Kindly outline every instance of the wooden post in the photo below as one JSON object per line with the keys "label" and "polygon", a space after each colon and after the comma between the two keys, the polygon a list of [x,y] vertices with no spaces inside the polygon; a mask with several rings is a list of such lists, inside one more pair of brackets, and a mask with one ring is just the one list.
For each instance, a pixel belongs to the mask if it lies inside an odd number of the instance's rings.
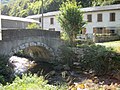
{"label": "wooden post", "polygon": [[[2,31],[1,19],[1,5],[0,6],[0,40],[2,40],[2,32],[1,29]],[[1,1],[2,0],[0,0],[0,5],[1,3]]]}
{"label": "wooden post", "polygon": [[42,20],[42,31],[44,28],[43,27],[45,26],[43,25],[44,23],[43,17],[44,19],[43,14],[43,0],[42,1],[42,8],[41,9],[42,17],[41,22]]}
{"label": "wooden post", "polygon": [[93,27],[93,41],[95,44],[96,40],[96,32],[97,32],[95,27],[94,29]]}

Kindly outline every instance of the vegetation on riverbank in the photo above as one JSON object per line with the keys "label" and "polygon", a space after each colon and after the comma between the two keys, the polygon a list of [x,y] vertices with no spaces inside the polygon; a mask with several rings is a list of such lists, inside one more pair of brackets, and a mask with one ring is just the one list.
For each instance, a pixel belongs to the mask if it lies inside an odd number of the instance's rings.
{"label": "vegetation on riverbank", "polygon": [[67,84],[66,86],[65,84],[60,86],[61,85],[55,86],[56,85],[51,85],[47,84],[48,81],[44,79],[45,78],[41,76],[39,77],[36,75],[30,75],[32,74],[26,75],[26,74],[22,76],[22,79],[18,77],[16,77],[14,81],[10,84],[5,85],[7,86],[0,85],[0,90],[67,90],[68,86],[67,88]]}
{"label": "vegetation on riverbank", "polygon": [[101,45],[107,47],[112,47],[113,49],[116,53],[120,53],[120,41],[112,41],[110,42],[98,43],[95,44],[97,45]]}
{"label": "vegetation on riverbank", "polygon": [[5,84],[8,82],[11,82],[12,80],[12,76],[11,78],[12,71],[10,67],[8,65],[8,56],[4,55],[0,55],[0,83]]}
{"label": "vegetation on riverbank", "polygon": [[[29,56],[21,51],[19,54],[20,55],[28,57],[28,62],[31,57],[31,61],[37,59],[34,64],[32,68],[29,67],[28,71],[23,73],[28,73],[21,76],[15,76],[14,72],[15,65],[12,66],[14,67],[9,67],[9,64],[8,57],[3,55],[0,56],[0,90],[67,90],[69,87],[69,90],[79,90],[83,89],[94,90],[113,90],[120,89],[120,47],[107,47],[98,45],[94,45],[94,43],[90,40],[85,41],[86,45],[80,45],[81,41],[77,41],[77,47],[76,44],[76,40],[75,42],[76,37],[81,28],[84,24],[82,18],[82,14],[79,10],[79,8],[77,2],[73,3],[69,1],[70,2],[64,3],[61,7],[61,11],[62,13],[59,18],[62,23],[64,29],[63,33],[67,33],[67,36],[69,36],[68,40],[71,41],[68,45],[61,46],[55,56],[54,60],[50,62],[45,61],[41,62],[40,61],[41,57],[43,60],[47,57],[52,56],[46,53],[47,51],[46,49],[42,49],[42,47],[36,47],[35,50],[38,52],[34,54],[30,53],[32,57]],[[40,5],[41,1],[36,1],[32,0],[31,2],[34,2],[29,5],[30,7],[31,5],[34,12],[31,11],[31,8],[27,9],[27,11],[23,11],[21,8],[16,11],[18,12],[15,12],[17,8],[15,8],[11,9],[10,15],[24,17],[28,15],[35,14],[40,12],[38,8],[40,8],[41,4]],[[28,6],[28,3],[27,5],[25,1],[22,5],[22,0],[18,0],[14,6],[17,7],[15,6],[23,5],[23,6],[25,10]],[[27,27],[31,28],[39,28],[35,25],[33,24]],[[39,51],[40,48],[40,53],[44,54],[45,57],[40,56]],[[32,74],[28,74],[29,70]],[[66,39],[67,38],[65,35],[65,40],[68,42]],[[31,49],[31,51],[34,51],[34,49]],[[29,0],[25,0],[28,2],[29,2]],[[34,4],[38,6],[36,6],[32,5]],[[19,10],[21,11],[23,12],[19,12]],[[106,46],[108,46],[109,42]],[[47,2],[50,3],[52,2]],[[113,43],[112,46],[114,45]],[[18,62],[17,65],[19,64]]]}
{"label": "vegetation on riverbank", "polygon": [[[6,57],[2,56],[0,58],[0,66],[1,64],[0,71],[1,71],[0,76],[0,80],[3,85],[0,86],[1,87],[0,90],[12,90],[16,89],[21,90],[21,88],[24,88],[25,90],[29,89],[33,89],[40,90],[40,89],[45,90],[67,90],[68,86],[71,85],[69,86],[73,85],[75,89],[76,85],[79,85],[81,89],[83,84],[84,88],[92,88],[93,86],[99,90],[102,88],[104,90],[104,88],[119,88],[120,80],[119,76],[120,74],[120,54],[115,52],[114,49],[110,48],[107,48],[103,46],[89,45],[85,46],[81,46],[76,48],[76,50],[73,49],[73,47],[68,47],[64,46],[59,48],[60,51],[59,52],[57,57],[58,57],[56,61],[52,62],[53,66],[51,67],[53,67],[52,71],[51,71],[47,73],[42,78],[41,76],[39,77],[36,75],[23,75],[23,77],[22,78],[16,77],[15,80],[12,81],[12,83],[5,85],[5,84],[9,82],[7,80],[12,78],[11,75],[12,75],[9,67],[8,66],[8,61]],[[74,85],[75,82],[80,82],[78,83]],[[49,66],[45,66],[48,67],[49,69]],[[58,81],[61,80],[60,82]]]}

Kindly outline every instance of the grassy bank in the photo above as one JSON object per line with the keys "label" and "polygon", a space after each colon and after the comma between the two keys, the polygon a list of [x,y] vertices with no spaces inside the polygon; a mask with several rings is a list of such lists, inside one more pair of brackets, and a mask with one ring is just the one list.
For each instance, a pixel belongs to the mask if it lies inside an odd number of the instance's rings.
{"label": "grassy bank", "polygon": [[99,43],[96,43],[96,45],[100,45],[108,47],[112,47],[114,51],[117,51],[115,52],[120,53],[120,41],[113,41],[109,42]]}

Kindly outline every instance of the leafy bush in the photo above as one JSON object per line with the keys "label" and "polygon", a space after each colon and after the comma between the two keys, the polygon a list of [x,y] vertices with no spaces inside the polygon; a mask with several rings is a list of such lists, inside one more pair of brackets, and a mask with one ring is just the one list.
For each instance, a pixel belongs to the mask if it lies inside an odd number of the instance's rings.
{"label": "leafy bush", "polygon": [[106,74],[111,71],[116,69],[120,69],[120,55],[119,55],[112,51],[112,48],[107,48],[103,46],[97,45],[98,46],[94,45],[90,45],[92,46],[84,46],[82,47],[84,51],[83,50],[83,55],[80,59],[79,61],[81,65],[82,69],[89,71],[91,70],[97,74],[97,75],[101,75]]}
{"label": "leafy bush", "polygon": [[45,80],[42,76],[38,77],[37,75],[33,75],[29,74],[29,75],[26,74],[22,76],[22,79],[18,77],[16,77],[12,84],[7,84],[6,86],[2,86],[1,84],[0,88],[1,86],[0,90],[66,90],[67,88],[66,84],[65,86],[60,85],[62,86],[56,86],[47,84],[47,80]]}
{"label": "leafy bush", "polygon": [[9,81],[11,81],[12,78],[11,77],[12,71],[10,67],[8,65],[8,56],[2,55],[0,55],[0,83],[4,84]]}
{"label": "leafy bush", "polygon": [[84,40],[77,39],[76,42],[76,46],[78,47],[82,45],[91,45],[95,43],[90,39]]}
{"label": "leafy bush", "polygon": [[74,52],[73,52],[71,47],[63,46],[60,47],[58,53],[59,51],[58,56],[58,58],[57,59],[59,64],[72,66],[74,60],[76,56]]}
{"label": "leafy bush", "polygon": [[30,23],[29,25],[28,23],[27,29],[39,29],[40,28],[38,24],[34,23]]}

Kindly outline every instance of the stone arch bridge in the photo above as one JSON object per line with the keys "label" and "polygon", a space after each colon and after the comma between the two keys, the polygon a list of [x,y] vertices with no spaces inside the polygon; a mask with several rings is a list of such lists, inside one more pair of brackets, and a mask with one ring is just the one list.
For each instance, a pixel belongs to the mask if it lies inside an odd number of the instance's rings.
{"label": "stone arch bridge", "polygon": [[2,30],[2,40],[0,42],[0,54],[7,55],[11,56],[20,50],[22,50],[31,46],[41,46],[45,48],[53,54],[55,54],[59,46],[62,45],[60,38],[60,32],[56,31],[39,30],[27,30],[29,29],[21,30],[15,30],[17,29],[12,30],[8,29],[10,30]]}

